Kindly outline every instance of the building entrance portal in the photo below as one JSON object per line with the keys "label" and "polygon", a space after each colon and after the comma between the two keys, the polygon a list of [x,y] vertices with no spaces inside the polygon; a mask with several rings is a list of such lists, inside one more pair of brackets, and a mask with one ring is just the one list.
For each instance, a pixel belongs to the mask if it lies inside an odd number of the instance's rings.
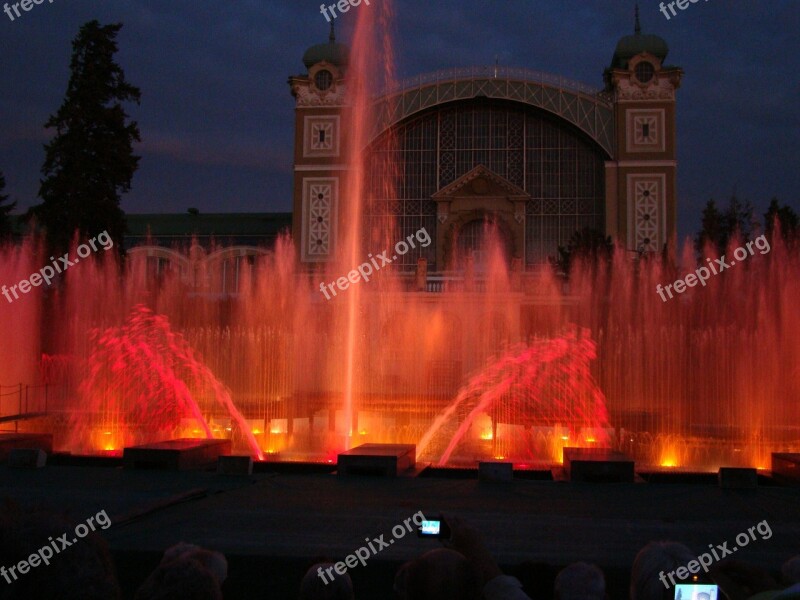
{"label": "building entrance portal", "polygon": [[465,262],[471,257],[473,261],[473,268],[478,272],[484,272],[490,269],[493,259],[499,259],[509,268],[513,251],[513,246],[509,237],[502,227],[491,216],[480,219],[474,219],[464,224],[456,234],[456,255],[458,264],[456,266],[463,267]]}

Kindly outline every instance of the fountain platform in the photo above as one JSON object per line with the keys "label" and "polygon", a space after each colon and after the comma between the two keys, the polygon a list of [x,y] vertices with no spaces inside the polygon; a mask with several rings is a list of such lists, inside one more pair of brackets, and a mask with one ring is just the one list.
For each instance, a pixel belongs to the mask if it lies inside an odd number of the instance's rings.
{"label": "fountain platform", "polygon": [[12,450],[19,449],[40,449],[48,454],[52,454],[52,442],[53,438],[52,434],[20,433],[0,433],[0,463],[5,462]]}
{"label": "fountain platform", "polygon": [[[769,540],[758,539],[736,553],[738,559],[772,570],[797,552],[800,518],[797,508],[797,488],[767,483],[741,497],[718,487],[714,473],[688,481],[676,472],[661,472],[661,483],[600,485],[515,479],[502,485],[487,485],[476,477],[457,479],[439,477],[337,477],[327,473],[269,471],[273,462],[251,476],[233,477],[220,475],[213,470],[159,471],[101,467],[49,465],[41,470],[13,469],[0,464],[0,497],[63,514],[67,510],[76,523],[104,508],[113,525],[100,533],[108,542],[128,598],[161,561],[164,550],[183,539],[224,553],[229,561],[229,577],[224,586],[225,598],[255,598],[267,588],[272,598],[297,597],[300,578],[316,556],[346,557],[368,537],[390,536],[393,527],[417,512],[460,516],[477,529],[499,564],[513,574],[530,574],[526,560],[551,565],[553,578],[562,567],[576,561],[590,561],[604,568],[610,598],[626,598],[632,562],[640,549],[651,540],[675,539],[694,549],[729,540],[766,517],[774,534]],[[440,545],[438,541],[407,534],[362,567],[351,570],[359,598],[391,598],[394,574],[402,563]]]}
{"label": "fountain platform", "polygon": [[415,467],[416,463],[416,446],[403,444],[364,444],[339,454],[338,459],[338,475],[374,475],[388,477],[395,477]]}
{"label": "fountain platform", "polygon": [[800,453],[772,453],[772,471],[774,476],[778,479],[788,483],[800,484]]}
{"label": "fountain platform", "polygon": [[578,448],[564,447],[563,452],[563,462],[565,474],[570,481],[577,482],[634,482],[634,460],[623,453],[607,448]]}
{"label": "fountain platform", "polygon": [[204,439],[182,438],[125,448],[123,455],[123,467],[127,469],[189,470],[196,469],[203,469],[215,464],[220,456],[231,454],[231,441],[223,439]]}

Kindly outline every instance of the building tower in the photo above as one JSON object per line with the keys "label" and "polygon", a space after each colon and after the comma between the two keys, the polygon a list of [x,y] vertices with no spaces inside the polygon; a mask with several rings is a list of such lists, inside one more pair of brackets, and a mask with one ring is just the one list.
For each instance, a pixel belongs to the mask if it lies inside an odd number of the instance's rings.
{"label": "building tower", "polygon": [[340,192],[347,167],[345,162],[347,138],[342,135],[341,125],[344,121],[346,84],[345,80],[349,51],[348,46],[336,42],[334,27],[332,22],[328,43],[311,46],[302,57],[308,74],[289,77],[288,83],[296,100],[293,208],[293,238],[296,242],[298,257],[302,263],[314,263],[327,262],[334,257],[339,229]]}
{"label": "building tower", "polygon": [[683,72],[680,68],[663,64],[668,52],[667,43],[659,36],[642,34],[637,5],[634,34],[619,39],[610,67],[605,72],[606,90],[614,100],[616,149],[614,160],[606,161],[606,232],[631,251],[646,252],[674,251],[677,213],[676,170],[676,91],[680,84]]}

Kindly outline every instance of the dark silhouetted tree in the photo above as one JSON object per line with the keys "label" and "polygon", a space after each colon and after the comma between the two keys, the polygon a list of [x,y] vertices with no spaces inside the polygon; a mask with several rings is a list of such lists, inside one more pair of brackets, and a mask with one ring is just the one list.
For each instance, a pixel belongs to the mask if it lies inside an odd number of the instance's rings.
{"label": "dark silhouetted tree", "polygon": [[741,202],[734,194],[731,198],[728,208],[724,212],[719,210],[714,200],[710,199],[703,210],[701,222],[701,229],[695,237],[695,249],[699,256],[703,254],[706,244],[710,244],[716,251],[720,255],[724,254],[730,241],[737,235],[742,242],[749,241],[759,226],[753,215],[753,207],[749,201]]}
{"label": "dark silhouetted tree", "polygon": [[722,231],[724,227],[722,215],[718,209],[714,200],[710,198],[703,210],[701,220],[701,229],[695,237],[695,249],[698,254],[702,254],[706,245],[709,244],[718,249],[723,236]]}
{"label": "dark silhouetted tree", "polygon": [[781,206],[776,198],[773,198],[764,217],[764,225],[766,237],[771,241],[775,226],[777,225],[781,232],[783,240],[789,245],[794,245],[798,240],[798,236],[800,233],[800,220],[794,210],[788,205]]}
{"label": "dark silhouetted tree", "polygon": [[728,208],[723,215],[725,237],[725,247],[734,236],[738,236],[741,241],[750,241],[759,227],[759,223],[754,216],[754,210],[749,200],[742,203],[734,194],[730,200]]}
{"label": "dark silhouetted tree", "polygon": [[66,252],[76,231],[82,240],[106,230],[115,242],[114,247],[119,251],[125,229],[124,214],[120,207],[121,195],[130,190],[133,175],[138,165],[139,157],[133,154],[133,143],[140,140],[138,124],[129,121],[122,104],[126,102],[140,103],[140,90],[126,82],[124,72],[113,58],[118,49],[116,38],[123,24],[101,25],[96,19],[82,26],[72,45],[71,72],[65,99],[58,111],[50,117],[45,126],[55,129],[56,135],[46,147],[46,157],[42,170],[43,177],[39,193],[42,203],[29,209],[28,217],[35,216],[39,225],[44,227],[49,248],[54,252]]}
{"label": "dark silhouetted tree", "polygon": [[11,236],[13,232],[13,227],[12,218],[10,215],[11,211],[15,209],[16,203],[5,204],[8,199],[8,195],[4,195],[3,192],[5,188],[5,179],[2,173],[0,171],[0,243],[7,241]]}
{"label": "dark silhouetted tree", "polygon": [[576,260],[583,260],[595,266],[601,261],[610,262],[614,252],[614,245],[611,236],[605,236],[599,231],[592,228],[586,227],[575,232],[570,239],[566,247],[558,246],[558,257],[551,259],[551,264],[558,274],[569,276],[572,267]]}

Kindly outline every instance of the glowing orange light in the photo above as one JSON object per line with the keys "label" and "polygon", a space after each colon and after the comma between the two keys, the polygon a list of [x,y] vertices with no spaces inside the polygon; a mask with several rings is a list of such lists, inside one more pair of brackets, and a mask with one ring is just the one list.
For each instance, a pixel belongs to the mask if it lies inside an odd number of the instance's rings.
{"label": "glowing orange light", "polygon": [[104,432],[104,435],[112,435],[112,432],[111,431],[108,431]]}
{"label": "glowing orange light", "polygon": [[675,447],[668,447],[663,450],[660,456],[660,466],[667,468],[673,468],[679,466],[679,453]]}
{"label": "glowing orange light", "polygon": [[493,438],[493,434],[491,430],[483,432],[480,436],[480,440],[492,440]]}
{"label": "glowing orange light", "polygon": [[363,436],[367,435],[367,431],[365,430],[361,430],[359,433],[359,435]]}
{"label": "glowing orange light", "polygon": [[562,438],[561,439],[565,441],[567,441],[569,438],[569,436],[565,435],[560,437]]}
{"label": "glowing orange light", "polygon": [[590,443],[595,443],[596,441],[596,439],[592,437],[588,438],[587,437],[587,442]]}
{"label": "glowing orange light", "polygon": [[497,460],[502,460],[506,458],[503,456],[495,456],[494,458]]}
{"label": "glowing orange light", "polygon": [[258,435],[261,434],[261,430],[257,429],[259,428],[254,428],[252,431],[252,432],[254,435]]}
{"label": "glowing orange light", "polygon": [[270,433],[273,434],[281,434],[282,432],[283,431],[279,428],[272,428],[274,429],[270,429]]}

